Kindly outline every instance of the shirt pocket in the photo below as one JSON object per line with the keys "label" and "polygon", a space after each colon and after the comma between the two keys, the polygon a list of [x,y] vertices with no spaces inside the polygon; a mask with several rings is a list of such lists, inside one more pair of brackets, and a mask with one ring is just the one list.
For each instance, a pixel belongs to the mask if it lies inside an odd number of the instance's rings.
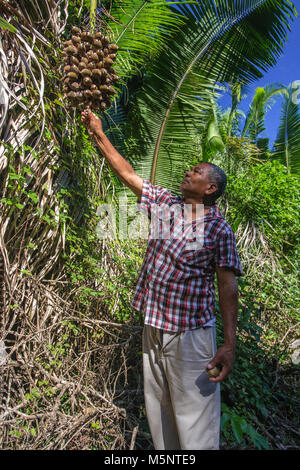
{"label": "shirt pocket", "polygon": [[197,246],[195,246],[196,250],[192,248],[191,242],[187,242],[184,248],[181,253],[180,259],[180,263],[188,267],[195,268],[201,268],[210,266],[214,263],[215,247],[215,243],[205,243],[202,247],[197,249]]}

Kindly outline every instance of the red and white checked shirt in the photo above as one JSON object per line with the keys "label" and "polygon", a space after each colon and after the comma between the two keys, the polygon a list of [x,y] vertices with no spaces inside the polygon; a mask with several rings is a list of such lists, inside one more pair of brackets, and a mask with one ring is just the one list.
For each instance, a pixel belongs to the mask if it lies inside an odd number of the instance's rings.
{"label": "red and white checked shirt", "polygon": [[[173,230],[176,226],[176,216],[171,222],[171,237],[161,238],[152,238],[150,232],[146,254],[137,283],[132,303],[132,307],[144,314],[144,323],[163,330],[176,332],[201,327],[211,322],[215,317],[215,296],[214,279],[216,266],[227,267],[233,270],[236,275],[242,275],[242,270],[236,247],[236,241],[233,231],[222,215],[217,205],[213,205],[208,213],[202,219],[202,227],[204,227],[204,235],[201,248],[193,249],[188,242],[196,238],[188,238],[188,230],[184,236],[177,233],[175,239]],[[158,207],[184,207],[184,198],[172,195],[167,189],[153,185],[148,181],[144,179],[141,201],[139,206],[141,211],[146,212],[150,220]],[[195,234],[195,220],[192,226]]]}

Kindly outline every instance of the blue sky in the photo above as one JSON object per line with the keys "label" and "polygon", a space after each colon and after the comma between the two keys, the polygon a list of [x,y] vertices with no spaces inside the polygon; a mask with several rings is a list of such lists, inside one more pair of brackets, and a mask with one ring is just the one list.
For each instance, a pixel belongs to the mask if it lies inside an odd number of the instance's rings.
{"label": "blue sky", "polygon": [[[249,89],[249,94],[243,101],[241,108],[246,112],[249,108],[250,103],[256,88],[258,87],[262,87],[268,84],[277,82],[287,86],[294,81],[300,81],[300,0],[294,0],[293,2],[298,12],[299,16],[291,24],[291,31],[288,36],[288,39],[284,46],[282,55],[278,60],[276,65],[266,73],[262,79],[253,83]],[[277,98],[275,103],[266,115],[266,131],[265,135],[270,138],[270,144],[272,145],[276,137],[277,129],[280,122],[280,115],[281,99]],[[229,97],[224,97],[220,102],[221,105],[226,107],[230,105],[230,101]]]}

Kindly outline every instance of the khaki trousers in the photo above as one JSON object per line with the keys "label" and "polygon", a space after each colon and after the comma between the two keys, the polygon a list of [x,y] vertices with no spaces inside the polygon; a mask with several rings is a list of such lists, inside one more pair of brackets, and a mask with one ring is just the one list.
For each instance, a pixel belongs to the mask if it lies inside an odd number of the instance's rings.
{"label": "khaki trousers", "polygon": [[147,417],[155,449],[160,450],[219,450],[220,410],[220,385],[209,381],[205,368],[216,352],[215,327],[199,328],[179,333],[167,332],[145,325],[143,333],[143,350],[144,392]]}

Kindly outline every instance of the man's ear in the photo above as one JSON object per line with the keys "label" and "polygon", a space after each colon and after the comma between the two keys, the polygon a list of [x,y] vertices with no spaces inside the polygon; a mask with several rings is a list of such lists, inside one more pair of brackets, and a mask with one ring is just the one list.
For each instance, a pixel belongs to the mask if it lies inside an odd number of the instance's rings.
{"label": "man's ear", "polygon": [[215,193],[213,192],[217,191],[218,187],[216,183],[210,183],[210,184],[209,188],[206,189],[205,194],[209,195],[210,194]]}

